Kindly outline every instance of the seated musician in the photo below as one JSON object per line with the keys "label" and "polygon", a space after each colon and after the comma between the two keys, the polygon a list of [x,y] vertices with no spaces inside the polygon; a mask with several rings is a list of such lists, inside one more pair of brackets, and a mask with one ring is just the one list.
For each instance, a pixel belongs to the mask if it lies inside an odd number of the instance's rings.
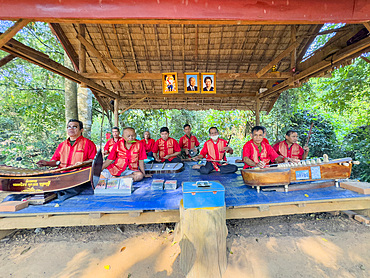
{"label": "seated musician", "polygon": [[177,141],[169,136],[169,129],[166,127],[161,127],[160,132],[161,138],[156,141],[153,148],[153,155],[156,161],[159,162],[166,162],[166,163],[170,162],[174,163],[181,162],[181,159],[177,157],[181,152],[181,150]]}
{"label": "seated musician", "polygon": [[264,138],[264,128],[261,126],[256,126],[252,128],[251,135],[252,139],[245,144],[243,148],[243,161],[245,164],[244,169],[251,167],[258,167],[263,168],[271,162],[278,163],[284,162],[283,156],[279,156],[271,146],[263,140]]}
{"label": "seated musician", "polygon": [[155,142],[155,140],[150,138],[150,133],[149,131],[145,131],[144,134],[144,139],[141,140],[141,141],[145,147],[145,149],[147,157],[153,157],[153,153],[152,150],[154,146]]}
{"label": "seated musician", "polygon": [[288,130],[285,136],[285,140],[277,143],[273,146],[274,150],[280,155],[287,159],[288,161],[297,162],[300,160],[305,160],[307,157],[309,151],[309,147],[304,145],[303,149],[300,145],[297,144],[298,138],[298,134],[297,132],[293,130]]}
{"label": "seated musician", "polygon": [[[236,165],[223,163],[223,161],[226,161],[226,153],[233,154],[233,149],[227,145],[227,141],[219,138],[219,133],[217,127],[211,127],[209,130],[210,140],[206,141],[199,155],[193,158],[194,161],[204,158],[209,161],[206,162],[205,166],[200,166],[199,169],[201,174],[208,174],[213,171],[218,171],[223,174],[235,173],[238,169]],[[196,166],[192,168],[197,168]]]}
{"label": "seated musician", "polygon": [[94,158],[97,152],[95,144],[90,140],[82,136],[83,128],[83,124],[80,120],[70,119],[67,125],[67,131],[69,138],[58,145],[58,146],[53,156],[50,161],[41,160],[36,163],[39,167],[44,166],[48,166],[53,167],[58,166],[58,168],[64,168],[69,166],[81,164],[83,162],[93,161]]}
{"label": "seated musician", "polygon": [[102,167],[101,178],[107,178],[118,177],[133,178],[134,181],[138,181],[142,180],[145,176],[144,159],[148,158],[146,156],[145,149],[142,142],[136,140],[136,134],[133,128],[128,127],[123,130],[123,137],[115,144],[106,161],[104,162]]}
{"label": "seated musician", "polygon": [[[269,142],[267,138],[266,139],[267,133],[267,129],[263,126],[260,127],[263,129],[263,138],[262,142],[263,142],[267,144],[269,144]],[[242,163],[243,161],[243,159],[237,159],[234,161],[237,163]],[[241,152],[241,157],[243,158],[243,148]]]}
{"label": "seated musician", "polygon": [[121,138],[120,136],[120,132],[118,127],[113,127],[112,130],[112,134],[113,138],[110,138],[107,142],[104,147],[104,151],[103,154],[104,156],[109,154],[111,151],[115,143]]}
{"label": "seated musician", "polygon": [[181,137],[179,141],[179,145],[181,149],[182,153],[184,153],[183,157],[190,158],[189,151],[190,150],[194,151],[196,153],[197,151],[196,146],[197,148],[200,144],[195,136],[191,134],[191,128],[189,124],[185,124],[184,127],[184,129],[185,135]]}

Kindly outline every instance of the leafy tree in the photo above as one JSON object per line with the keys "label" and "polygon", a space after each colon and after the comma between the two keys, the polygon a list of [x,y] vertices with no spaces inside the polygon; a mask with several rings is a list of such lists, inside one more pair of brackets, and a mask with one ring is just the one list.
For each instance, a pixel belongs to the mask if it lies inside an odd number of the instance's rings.
{"label": "leafy tree", "polygon": [[[64,111],[63,78],[38,66],[21,59],[16,59],[0,68],[0,104],[2,108],[0,112],[0,119],[2,143],[0,147],[0,163],[6,163],[10,165],[17,165],[34,166],[33,162],[37,161],[39,157],[50,157],[58,142],[65,137],[64,118]],[[47,25],[43,23],[30,23],[17,34],[15,38],[26,45],[46,53],[53,59],[59,62],[63,62],[63,51],[57,40],[51,33]],[[0,20],[0,31],[4,32],[13,23]],[[0,59],[9,54],[0,51]],[[17,156],[24,159],[16,161]]]}

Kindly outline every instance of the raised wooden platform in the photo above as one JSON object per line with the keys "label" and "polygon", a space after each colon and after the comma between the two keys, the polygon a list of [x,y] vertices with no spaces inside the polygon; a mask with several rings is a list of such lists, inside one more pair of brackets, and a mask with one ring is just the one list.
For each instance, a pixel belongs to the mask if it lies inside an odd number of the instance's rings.
{"label": "raised wooden platform", "polygon": [[[0,213],[0,230],[37,228],[38,227],[50,227],[96,225],[162,223],[179,222],[179,205],[182,198],[182,190],[181,186],[182,181],[217,180],[225,186],[226,218],[231,219],[252,218],[296,214],[349,210],[370,210],[370,195],[365,195],[335,186],[315,189],[310,189],[288,192],[263,192],[259,193],[254,189],[245,185],[240,174],[222,175],[215,173],[208,175],[200,175],[198,171],[191,169],[192,164],[185,166],[185,171],[177,174],[155,174],[153,178],[172,179],[178,179],[179,189],[168,191],[150,191],[151,178],[134,184],[134,193],[129,196],[101,196],[91,195],[91,191],[87,191],[80,195],[73,197],[62,202],[55,200],[43,205],[37,206],[30,205],[29,207],[17,212],[8,212]],[[15,200],[16,195],[8,196],[7,200]]]}

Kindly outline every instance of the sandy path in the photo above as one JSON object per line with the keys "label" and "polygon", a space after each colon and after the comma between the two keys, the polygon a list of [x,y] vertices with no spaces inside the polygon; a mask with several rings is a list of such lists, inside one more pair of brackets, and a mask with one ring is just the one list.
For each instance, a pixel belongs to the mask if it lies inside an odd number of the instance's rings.
{"label": "sandy path", "polygon": [[[6,277],[139,277],[184,277],[179,267],[179,244],[173,242],[173,234],[168,232],[175,226],[157,225],[134,225],[86,227],[52,228],[33,230],[21,230],[0,241],[0,277]],[[318,214],[273,217],[258,219],[232,220],[227,222],[229,231],[227,242],[228,248],[228,267],[223,277],[227,278],[248,277],[370,277],[370,228],[345,217],[322,213]]]}

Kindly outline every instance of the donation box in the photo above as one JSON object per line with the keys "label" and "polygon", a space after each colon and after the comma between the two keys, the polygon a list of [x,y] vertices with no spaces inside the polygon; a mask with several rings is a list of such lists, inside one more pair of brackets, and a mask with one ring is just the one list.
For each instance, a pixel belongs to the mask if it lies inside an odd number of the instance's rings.
{"label": "donation box", "polygon": [[223,207],[225,204],[225,189],[221,183],[213,181],[199,181],[197,182],[183,182],[182,186],[183,194],[183,204],[185,209],[194,208],[219,207]]}

